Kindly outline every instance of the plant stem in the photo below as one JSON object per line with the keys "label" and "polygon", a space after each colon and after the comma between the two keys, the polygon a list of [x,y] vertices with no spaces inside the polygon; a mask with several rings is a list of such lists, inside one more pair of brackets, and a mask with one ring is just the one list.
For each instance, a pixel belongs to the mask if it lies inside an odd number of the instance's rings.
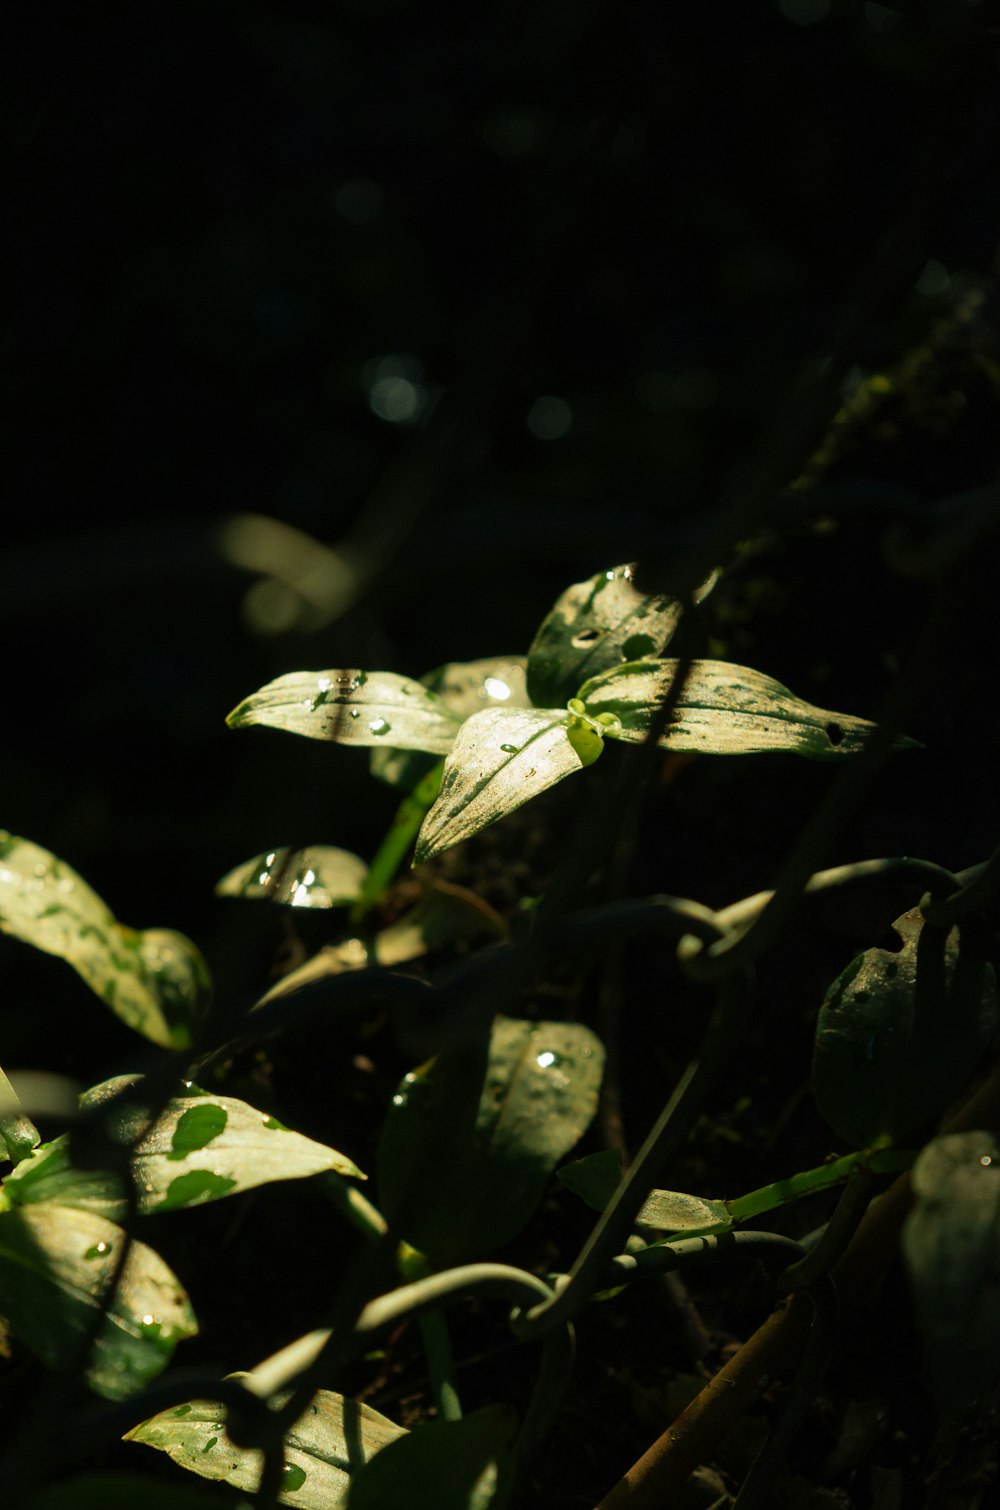
{"label": "plant stem", "polygon": [[[430,1309],[418,1314],[417,1319],[431,1380],[432,1390],[439,1418],[446,1421],[456,1421],[462,1419],[462,1410],[457,1388],[455,1364],[446,1320],[442,1309]],[[425,1256],[408,1245],[401,1244],[398,1256],[398,1265],[402,1277],[407,1280],[427,1279],[435,1272]]]}
{"label": "plant stem", "polygon": [[359,896],[349,914],[352,925],[359,926],[382,897],[396,876],[416,837],[425,816],[439,793],[444,764],[442,760],[428,771],[401,803],[391,825],[374,857]]}
{"label": "plant stem", "polygon": [[875,1173],[897,1173],[910,1168],[916,1156],[916,1152],[896,1149],[879,1150],[863,1149],[814,1168],[775,1182],[725,1203],[733,1221],[744,1221],[773,1209],[778,1206],[842,1183],[859,1171]]}

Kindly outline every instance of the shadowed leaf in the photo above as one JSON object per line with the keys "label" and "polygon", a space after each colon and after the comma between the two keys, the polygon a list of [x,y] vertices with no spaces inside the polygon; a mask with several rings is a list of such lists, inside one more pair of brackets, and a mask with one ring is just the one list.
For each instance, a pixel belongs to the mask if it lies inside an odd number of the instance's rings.
{"label": "shadowed leaf", "polygon": [[510,1448],[516,1425],[516,1416],[510,1406],[491,1405],[455,1421],[424,1424],[387,1447],[357,1477],[352,1477],[343,1510],[387,1510],[405,1506],[407,1510],[486,1510],[504,1499]]}

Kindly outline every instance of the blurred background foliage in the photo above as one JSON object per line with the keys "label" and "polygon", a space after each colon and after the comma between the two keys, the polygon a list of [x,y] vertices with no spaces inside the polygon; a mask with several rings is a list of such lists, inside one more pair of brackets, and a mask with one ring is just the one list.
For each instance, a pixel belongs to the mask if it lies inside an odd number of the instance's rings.
{"label": "blurred background foliage", "polygon": [[[270,954],[248,949],[244,915],[211,897],[212,883],[236,862],[277,844],[333,843],[370,854],[394,806],[360,759],[301,740],[227,735],[223,715],[252,688],[290,668],[362,665],[418,674],[446,659],[521,651],[559,590],[600,567],[638,558],[663,573],[691,547],[742,555],[711,606],[701,648],[762,667],[814,701],[871,716],[923,616],[924,586],[886,568],[886,528],[934,530],[936,503],[992,482],[998,425],[995,17],[972,0],[747,0],[735,6],[535,0],[445,12],[420,1],[149,0],[142,5],[14,4],[7,13],[8,238],[14,253],[5,402],[7,506],[0,565],[5,661],[2,822],[68,858],[131,924],[180,926],[201,941],[226,990],[251,993]],[[721,902],[769,881],[773,860],[825,786],[822,772],[781,763],[690,775],[637,882]],[[921,801],[942,743],[957,753],[969,735],[954,704],[934,711],[931,762],[885,781],[843,858],[918,848],[954,866],[976,861],[988,759],[972,756],[936,820]],[[0,971],[5,996],[67,1026],[89,1006],[56,964],[5,946]],[[93,1012],[94,1037],[46,1047],[85,1079],[131,1051],[123,1029]],[[970,645],[994,633],[981,552],[965,597]],[[35,1060],[37,1020],[16,1012],[8,1058]],[[726,805],[726,859],[702,841],[705,816]],[[756,487],[771,513],[723,523]],[[842,427],[807,466],[845,402]]]}

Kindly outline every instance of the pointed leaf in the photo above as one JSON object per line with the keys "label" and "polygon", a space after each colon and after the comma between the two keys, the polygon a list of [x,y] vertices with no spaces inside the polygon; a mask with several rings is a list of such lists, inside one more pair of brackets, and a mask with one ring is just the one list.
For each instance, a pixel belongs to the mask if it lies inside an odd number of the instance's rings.
{"label": "pointed leaf", "polygon": [[[139,1139],[130,1162],[140,1212],[148,1213],[198,1205],[275,1181],[302,1178],[330,1170],[342,1175],[365,1178],[350,1160],[336,1151],[283,1127],[280,1122],[234,1098],[200,1095],[172,1099],[152,1129]],[[2,1185],[8,1200],[18,1205],[54,1202],[100,1213],[111,1219],[122,1217],[126,1208],[120,1178],[109,1170],[78,1168],[71,1163],[71,1140],[65,1134],[38,1149],[13,1170]],[[128,1145],[139,1135],[147,1118],[142,1106],[134,1101],[111,1111],[105,1129],[113,1144]],[[121,1077],[81,1098],[84,1109],[99,1104],[103,1091],[118,1092],[124,1083]]]}
{"label": "pointed leaf", "polygon": [[473,835],[582,768],[587,761],[581,759],[569,738],[570,715],[562,709],[495,709],[476,714],[462,725],[445,765],[439,796],[423,822],[416,843],[415,864]]}
{"label": "pointed leaf", "polygon": [[[111,1470],[107,1471],[86,1471],[46,1485],[32,1494],[21,1510],[135,1510],[141,1506],[141,1510],[222,1510],[215,1490],[201,1490],[190,1482],[168,1483],[148,1475]],[[241,1500],[226,1510],[254,1510],[249,1501]]]}
{"label": "pointed leaf", "polygon": [[996,1259],[1000,1244],[1000,1143],[995,1132],[972,1131],[938,1137],[923,1150],[913,1168],[913,1186],[916,1202],[903,1231],[903,1252],[910,1277],[918,1323],[923,1339],[930,1383],[946,1418],[957,1425],[966,1409],[994,1386],[1000,1374],[1000,1270]]}
{"label": "pointed leaf", "polygon": [[226,719],[232,728],[258,724],[336,743],[411,749],[444,755],[450,748],[461,722],[438,697],[417,681],[393,673],[335,669],[323,672],[293,672],[275,679],[244,700]]}
{"label": "pointed leaf", "polygon": [[[94,1213],[48,1204],[0,1212],[0,1307],[18,1338],[50,1367],[61,1368],[73,1364],[79,1344],[93,1322],[116,1263],[118,1247],[126,1238],[121,1228]],[[87,1376],[92,1389],[111,1399],[126,1398],[162,1371],[179,1341],[198,1332],[196,1319],[178,1279],[154,1251],[140,1242],[132,1241],[125,1269],[94,1347]]]}
{"label": "pointed leaf", "polygon": [[27,1157],[40,1141],[39,1133],[31,1121],[20,1108],[20,1101],[7,1076],[0,1068],[0,1159],[6,1159],[15,1164]]}
{"label": "pointed leaf", "polygon": [[993,1035],[1000,1017],[994,970],[987,960],[979,926],[973,918],[947,932],[927,925],[916,908],[892,925],[904,942],[898,953],[875,948],[857,957],[833,983],[818,1013],[813,1064],[813,1091],[820,1113],[839,1137],[858,1146],[905,1137],[945,1107],[962,1088]]}
{"label": "pointed leaf", "polygon": [[[489,658],[465,663],[448,663],[420,677],[421,683],[438,696],[447,709],[462,721],[476,713],[495,706],[530,706],[525,683],[525,657],[506,656]],[[379,748],[372,751],[369,764],[372,774],[389,785],[411,790],[433,764],[433,759],[418,752],[395,749]]]}
{"label": "pointed leaf", "polygon": [[68,865],[37,845],[0,830],[0,930],[66,960],[124,1023],[155,1043],[184,1049],[192,1044],[192,1030],[207,1003],[210,988],[207,966],[194,944],[182,935],[168,930],[136,931],[118,924],[106,904]]}
{"label": "pointed leaf", "polygon": [[367,865],[356,854],[331,846],[311,846],[301,849],[278,848],[237,866],[218,882],[215,888],[215,895],[265,899],[280,904],[298,907],[327,909],[351,903],[357,899],[368,871]]}
{"label": "pointed leaf", "polygon": [[[655,1189],[650,1193],[635,1219],[635,1225],[667,1233],[722,1231],[729,1230],[733,1223],[725,1202]],[[621,1179],[621,1158],[617,1150],[604,1150],[563,1167],[557,1171],[558,1178],[565,1187],[581,1197],[593,1210],[604,1211]]]}
{"label": "pointed leaf", "polygon": [[[405,1431],[372,1409],[326,1390],[319,1390],[285,1437],[285,1482],[278,1501],[305,1510],[331,1510],[339,1504],[352,1476],[391,1443],[405,1436]],[[259,1486],[263,1451],[235,1445],[225,1429],[223,1408],[216,1402],[194,1400],[165,1411],[134,1427],[124,1437],[167,1453],[174,1462],[204,1478],[225,1481],[240,1490],[253,1493]],[[235,1374],[233,1378],[248,1378],[247,1374]]]}
{"label": "pointed leaf", "polygon": [[[837,759],[859,753],[875,725],[863,719],[814,707],[798,698],[773,679],[750,668],[719,661],[696,660],[689,663],[680,698],[658,743],[669,749],[714,754],[745,754],[763,752],[796,753],[814,759]],[[676,660],[644,660],[627,664],[586,682],[577,693],[592,717],[610,713],[621,725],[608,729],[608,736],[637,744],[644,741],[656,714],[669,693],[680,662]]]}
{"label": "pointed leaf", "polygon": [[[564,705],[585,680],[622,664],[660,655],[676,629],[681,615],[680,601],[665,595],[641,593],[634,585],[632,566],[627,565],[600,572],[586,581],[572,585],[561,595],[537,632],[528,657],[527,686],[532,702],[539,707]],[[695,594],[695,602],[706,596],[714,581],[713,577]]]}
{"label": "pointed leaf", "polygon": [[504,1499],[516,1418],[511,1406],[492,1404],[457,1421],[426,1423],[388,1446],[360,1473],[351,1479],[343,1510],[387,1510],[405,1506],[407,1510],[487,1510],[492,1505],[499,1506]]}
{"label": "pointed leaf", "polygon": [[498,1016],[488,1037],[443,1053],[404,1079],[389,1111],[378,1148],[379,1199],[387,1217],[408,1242],[439,1266],[466,1260],[511,1240],[529,1219],[556,1164],[580,1138],[594,1116],[604,1060],[603,1046],[588,1028],[572,1023],[533,1023]]}

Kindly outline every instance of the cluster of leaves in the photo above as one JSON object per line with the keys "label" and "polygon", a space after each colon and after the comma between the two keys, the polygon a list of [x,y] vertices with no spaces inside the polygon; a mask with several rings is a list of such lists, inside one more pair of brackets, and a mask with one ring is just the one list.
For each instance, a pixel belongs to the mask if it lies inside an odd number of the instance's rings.
{"label": "cluster of leaves", "polygon": [[[290,1178],[319,1182],[370,1239],[400,1243],[402,1273],[442,1274],[494,1253],[526,1227],[553,1174],[595,1209],[606,1212],[623,1190],[617,1154],[598,1154],[558,1168],[592,1123],[601,1083],[605,1050],[584,1024],[473,1017],[455,1042],[406,1076],[388,1106],[373,1165],[379,1208],[359,1193],[366,1176],[346,1155],[288,1129],[264,1111],[186,1081],[122,1075],[82,1094],[67,1133],[43,1144],[8,1081],[0,1076],[0,1139],[11,1168],[0,1185],[0,1305],[14,1335],[49,1368],[84,1370],[89,1388],[112,1401],[139,1396],[198,1327],[190,1297],[153,1247],[133,1236],[133,1224]],[[639,591],[630,568],[615,568],[566,590],[540,628],[528,656],[446,665],[417,682],[385,672],[293,673],[265,686],[230,715],[232,725],[260,723],[330,741],[371,746],[374,773],[411,794],[403,800],[421,819],[417,860],[464,839],[600,757],[607,739],[716,753],[787,752],[838,760],[862,750],[872,724],[808,705],[759,672],[721,662],[662,657],[682,613],[677,601]],[[996,1032],[1000,1010],[984,937],[975,922],[936,929],[917,908],[897,921],[901,950],[867,950],[835,980],[818,1017],[812,1087],[823,1118],[857,1152],[727,1201],[649,1188],[633,1227],[650,1248],[681,1235],[719,1235],[774,1207],[841,1182],[857,1170],[892,1171],[913,1162],[896,1144],[917,1134],[963,1086]],[[364,1510],[399,1502],[443,1510],[498,1510],[508,1497],[514,1422],[505,1404],[406,1431],[370,1408],[317,1388],[284,1436],[280,1501],[314,1510]],[[35,844],[5,834],[0,841],[0,929],[68,962],[128,1028],[195,1065],[211,1022],[209,973],[195,945],[176,933],[128,930],[78,874]],[[989,1286],[1000,1154],[985,1133],[936,1139],[918,1159],[906,1251],[928,1348],[943,1394],[955,1402],[992,1379],[996,1315],[984,1325],[980,1300]],[[332,846],[276,850],[239,865],[219,883],[219,892],[300,908],[357,907],[392,875]],[[259,1485],[266,1454],[231,1430],[218,1401],[192,1398],[136,1423],[126,1438],[156,1448],[193,1473],[252,1494]],[[502,923],[468,894],[440,885],[360,951],[350,938],[332,950],[335,970],[394,965],[457,938],[502,936]],[[44,1490],[37,1510],[66,1510],[87,1500],[124,1507],[145,1491],[132,1476],[82,1476]],[[234,1378],[280,1411],[297,1373],[278,1358]],[[179,1489],[163,1510],[202,1501]]]}

